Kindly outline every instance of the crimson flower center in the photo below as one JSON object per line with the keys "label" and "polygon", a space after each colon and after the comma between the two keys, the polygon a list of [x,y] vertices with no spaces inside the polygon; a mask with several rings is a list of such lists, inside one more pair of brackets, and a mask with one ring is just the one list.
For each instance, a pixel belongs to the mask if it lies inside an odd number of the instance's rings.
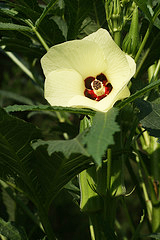
{"label": "crimson flower center", "polygon": [[113,87],[112,87],[111,83],[109,83],[106,77],[103,73],[100,74],[95,77],[97,78],[90,76],[88,77],[84,80],[85,86],[86,87],[84,93],[85,96],[93,100],[99,101],[108,95],[111,91]]}

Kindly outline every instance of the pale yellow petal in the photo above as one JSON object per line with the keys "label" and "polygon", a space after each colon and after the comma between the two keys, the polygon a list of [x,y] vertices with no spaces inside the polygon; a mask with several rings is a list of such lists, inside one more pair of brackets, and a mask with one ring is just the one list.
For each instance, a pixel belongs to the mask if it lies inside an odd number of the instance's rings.
{"label": "pale yellow petal", "polygon": [[81,95],[77,95],[70,99],[69,104],[70,107],[83,108],[87,108],[97,111],[98,109],[96,107],[96,103],[98,103],[94,100],[92,100],[86,97]]}
{"label": "pale yellow petal", "polygon": [[126,56],[130,69],[130,79],[133,75],[134,77],[134,75],[136,71],[136,64],[133,58],[126,54]]}
{"label": "pale yellow petal", "polygon": [[44,73],[46,76],[51,72],[58,69],[64,68],[73,69],[80,73],[83,78],[84,79],[89,76],[95,76],[99,74],[105,70],[106,68],[106,64],[103,49],[100,48],[99,45],[94,42],[78,40],[72,40],[74,41],[69,41],[52,47],[42,58],[41,60],[42,66]]}
{"label": "pale yellow petal", "polygon": [[122,86],[128,82],[135,72],[135,64],[133,58],[131,61],[131,57],[127,56],[126,58],[126,55],[118,46],[113,40],[107,30],[103,29],[99,29],[99,30],[90,35],[85,38],[84,39],[84,40],[88,40],[92,42],[95,42],[103,49],[105,56],[107,64],[107,69],[106,67],[105,73],[108,79],[112,84],[114,86],[117,88],[121,88]]}
{"label": "pale yellow petal", "polygon": [[102,100],[98,102],[94,100],[92,100],[86,97],[82,96],[78,96],[78,95],[72,98],[69,102],[69,106],[73,107],[82,108],[89,108],[94,110],[97,111],[107,112],[108,110],[112,108],[116,101],[123,99],[129,96],[130,94],[130,92],[127,86],[125,86],[122,90],[118,92],[116,91],[111,92],[107,97]]}
{"label": "pale yellow petal", "polygon": [[119,100],[123,99],[130,96],[130,92],[127,86],[125,86],[119,91],[117,91],[113,89],[109,95],[103,99],[101,101],[97,102],[96,107],[99,111],[103,111],[105,112],[112,108],[116,101],[117,102]]}
{"label": "pale yellow petal", "polygon": [[69,103],[70,99],[71,99],[75,96],[80,95],[84,96],[84,92],[85,88],[84,83],[80,74],[74,70],[66,69],[60,69],[62,70],[57,70],[53,71],[49,74],[48,75],[45,81],[44,92],[46,100],[53,106],[63,106],[65,107],[70,106]]}

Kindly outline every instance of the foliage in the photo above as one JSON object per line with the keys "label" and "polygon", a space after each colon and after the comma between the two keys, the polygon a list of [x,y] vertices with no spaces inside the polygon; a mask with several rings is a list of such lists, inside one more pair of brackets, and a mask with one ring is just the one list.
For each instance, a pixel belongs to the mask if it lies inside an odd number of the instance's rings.
{"label": "foliage", "polygon": [[[0,62],[1,66],[0,79],[0,199],[0,239],[27,239],[51,240],[58,239],[72,240],[91,239],[159,239],[160,225],[160,190],[159,186],[160,178],[160,166],[159,162],[160,150],[160,105],[159,101],[160,97],[160,44],[160,4],[158,0],[112,0],[99,1],[95,0],[12,0],[14,1],[5,0],[0,2]],[[40,63],[41,58],[51,46],[75,39],[80,39],[102,27],[109,30],[116,43],[122,48],[129,33],[131,42],[135,37],[130,29],[134,8],[138,8],[137,15],[136,37],[139,41],[133,53],[131,48],[129,52],[134,57],[137,64],[137,70],[129,85],[131,94],[128,98],[115,104],[113,108],[106,113],[96,112],[90,109],[49,106],[43,95],[44,78]],[[89,232],[88,221],[90,225],[90,234]]]}

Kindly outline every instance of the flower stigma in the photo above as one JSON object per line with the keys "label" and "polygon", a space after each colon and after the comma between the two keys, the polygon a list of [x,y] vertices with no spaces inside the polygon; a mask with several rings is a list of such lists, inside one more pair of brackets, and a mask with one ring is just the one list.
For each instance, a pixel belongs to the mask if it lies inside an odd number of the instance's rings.
{"label": "flower stigma", "polygon": [[112,87],[111,83],[109,83],[106,77],[102,72],[101,74],[97,75],[96,78],[91,76],[86,78],[85,81],[84,79],[86,90],[85,88],[84,95],[87,97],[93,100],[99,101],[108,95],[111,91],[113,87]]}

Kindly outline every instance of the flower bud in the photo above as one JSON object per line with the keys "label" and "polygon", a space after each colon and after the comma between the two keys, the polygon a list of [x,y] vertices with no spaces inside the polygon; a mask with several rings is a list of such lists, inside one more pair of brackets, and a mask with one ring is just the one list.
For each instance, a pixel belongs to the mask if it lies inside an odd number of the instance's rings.
{"label": "flower bud", "polygon": [[129,32],[126,36],[123,42],[122,47],[123,51],[129,54],[130,55],[135,56],[137,51],[139,47],[139,34],[138,17],[138,7],[134,7],[136,8],[134,9],[132,19],[130,28]]}

